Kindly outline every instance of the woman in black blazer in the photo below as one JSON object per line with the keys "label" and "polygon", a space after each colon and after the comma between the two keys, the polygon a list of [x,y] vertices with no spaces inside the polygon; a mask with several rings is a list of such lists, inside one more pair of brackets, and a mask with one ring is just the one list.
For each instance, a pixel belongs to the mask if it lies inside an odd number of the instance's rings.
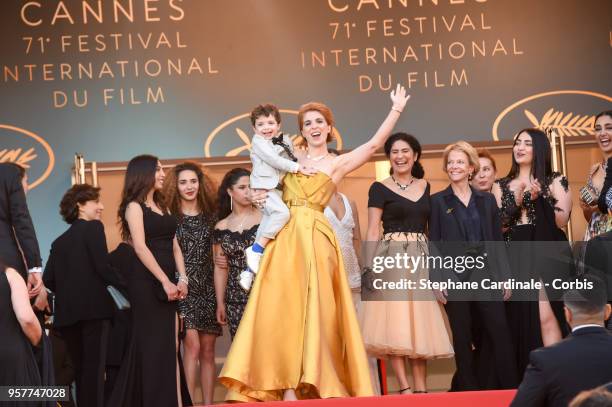
{"label": "woman in black blazer", "polygon": [[54,329],[64,338],[69,353],[75,366],[77,402],[79,406],[103,406],[104,378],[108,333],[114,310],[113,302],[106,288],[108,284],[116,285],[120,283],[109,265],[107,248],[103,225],[100,221],[100,216],[104,207],[99,200],[99,189],[85,184],[72,186],[65,194],[60,204],[60,213],[66,222],[70,224],[70,228],[53,242],[43,277],[44,285],[55,293]]}
{"label": "woman in black blazer", "polygon": [[[443,170],[447,173],[451,183],[446,189],[433,195],[431,199],[430,240],[432,244],[431,255],[450,256],[457,260],[464,255],[482,259],[473,268],[463,267],[457,261],[454,267],[434,270],[431,279],[440,282],[464,283],[469,282],[476,283],[479,289],[465,290],[460,289],[436,291],[438,298],[445,306],[453,334],[453,343],[457,368],[451,384],[451,391],[476,390],[483,388],[514,388],[519,383],[503,301],[509,298],[510,290],[483,289],[482,280],[489,279],[495,283],[509,280],[510,272],[503,244],[499,211],[493,194],[479,191],[470,186],[469,181],[479,168],[478,153],[468,142],[460,141],[446,147],[443,157]],[[489,383],[479,383],[474,360],[472,338],[472,325],[470,309],[473,305],[480,318],[483,331],[482,347],[491,346],[491,376],[497,383],[493,386]]]}

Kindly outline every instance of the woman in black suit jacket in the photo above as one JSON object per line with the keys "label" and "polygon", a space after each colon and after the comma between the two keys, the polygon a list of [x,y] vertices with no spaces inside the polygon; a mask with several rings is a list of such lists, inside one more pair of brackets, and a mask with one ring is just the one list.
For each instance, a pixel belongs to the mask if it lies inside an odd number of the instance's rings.
{"label": "woman in black suit jacket", "polygon": [[103,206],[99,199],[99,189],[85,184],[74,186],[66,192],[60,204],[60,213],[66,222],[70,224],[70,228],[53,242],[43,277],[44,284],[55,293],[54,328],[64,339],[76,371],[77,403],[81,406],[104,406],[104,372],[109,326],[114,310],[112,300],[106,288],[108,284],[120,284],[109,265],[107,247],[103,224],[99,221]]}
{"label": "woman in black suit jacket", "polygon": [[474,307],[478,313],[484,330],[482,345],[491,347],[492,364],[498,388],[514,388],[519,383],[503,301],[509,298],[510,290],[482,290],[481,280],[488,279],[497,282],[510,280],[510,272],[504,249],[499,212],[494,196],[490,193],[478,191],[470,186],[469,180],[479,169],[478,153],[468,142],[460,141],[446,147],[443,157],[443,167],[451,182],[448,188],[431,196],[430,238],[433,255],[450,256],[457,260],[463,256],[480,257],[483,267],[462,267],[457,261],[452,269],[435,269],[431,278],[438,281],[465,282],[477,282],[479,290],[448,290],[435,292],[438,298],[445,306],[453,334],[453,342],[457,368],[451,386],[451,391],[475,390],[493,387],[489,384],[479,383],[474,361],[472,342],[472,325],[470,307]]}

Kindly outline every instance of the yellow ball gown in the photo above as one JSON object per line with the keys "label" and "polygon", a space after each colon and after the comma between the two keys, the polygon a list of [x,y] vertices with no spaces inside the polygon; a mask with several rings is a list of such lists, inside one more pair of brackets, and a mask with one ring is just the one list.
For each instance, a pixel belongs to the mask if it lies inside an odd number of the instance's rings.
{"label": "yellow ball gown", "polygon": [[320,172],[310,177],[299,174],[289,174],[284,178],[283,200],[289,205],[291,216],[289,222],[267,246],[243,316],[220,376],[220,382],[229,389],[227,400],[258,401],[282,400],[284,389],[295,389],[299,399],[362,396],[373,395],[366,355],[342,261],[340,248],[332,229],[322,211],[337,188],[327,174]]}

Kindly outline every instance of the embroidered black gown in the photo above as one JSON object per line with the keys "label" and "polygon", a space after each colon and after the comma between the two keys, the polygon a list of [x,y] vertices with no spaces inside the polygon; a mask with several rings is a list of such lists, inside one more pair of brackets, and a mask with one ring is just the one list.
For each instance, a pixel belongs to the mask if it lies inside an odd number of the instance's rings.
{"label": "embroidered black gown", "polygon": [[[555,217],[556,201],[550,192],[550,186],[555,178],[561,177],[561,184],[567,189],[567,179],[559,173],[553,173],[547,179],[541,195],[534,201],[530,201],[524,204],[527,208],[527,223],[521,223],[521,210],[516,207],[514,195],[509,186],[511,179],[502,177],[498,182],[502,191],[502,211],[503,223],[506,228],[504,237],[508,244],[510,266],[515,279],[520,281],[539,280],[546,284],[546,294],[563,336],[567,335],[569,331],[563,312],[562,291],[551,288],[554,279],[567,280],[573,273],[572,255],[565,233],[556,226]],[[537,290],[529,292],[514,290],[512,299],[507,304],[508,320],[517,357],[518,372],[522,375],[529,362],[529,352],[543,346],[538,299],[540,298]]]}

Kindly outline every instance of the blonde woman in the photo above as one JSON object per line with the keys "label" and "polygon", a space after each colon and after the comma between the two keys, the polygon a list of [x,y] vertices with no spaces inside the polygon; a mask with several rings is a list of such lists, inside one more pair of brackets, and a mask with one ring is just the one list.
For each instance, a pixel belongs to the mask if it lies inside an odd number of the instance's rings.
{"label": "blonde woman", "polygon": [[[499,210],[492,194],[480,191],[470,186],[469,181],[480,170],[477,151],[468,142],[460,141],[446,147],[443,156],[443,168],[448,175],[451,184],[444,190],[433,195],[431,200],[430,237],[437,254],[454,258],[469,256],[483,261],[484,266],[436,270],[435,280],[442,282],[479,282],[486,278],[498,283],[510,280],[510,271],[504,247],[500,244],[490,244],[490,242],[503,242]],[[504,301],[510,298],[510,290],[498,290],[450,289],[437,292],[439,300],[444,304],[452,330],[456,364],[457,368],[451,384],[451,391],[479,390],[489,386],[479,382],[474,360],[471,306],[475,308],[484,332],[482,346],[492,347],[491,362],[496,387],[506,389],[514,388],[519,382],[509,327],[506,317]]]}

